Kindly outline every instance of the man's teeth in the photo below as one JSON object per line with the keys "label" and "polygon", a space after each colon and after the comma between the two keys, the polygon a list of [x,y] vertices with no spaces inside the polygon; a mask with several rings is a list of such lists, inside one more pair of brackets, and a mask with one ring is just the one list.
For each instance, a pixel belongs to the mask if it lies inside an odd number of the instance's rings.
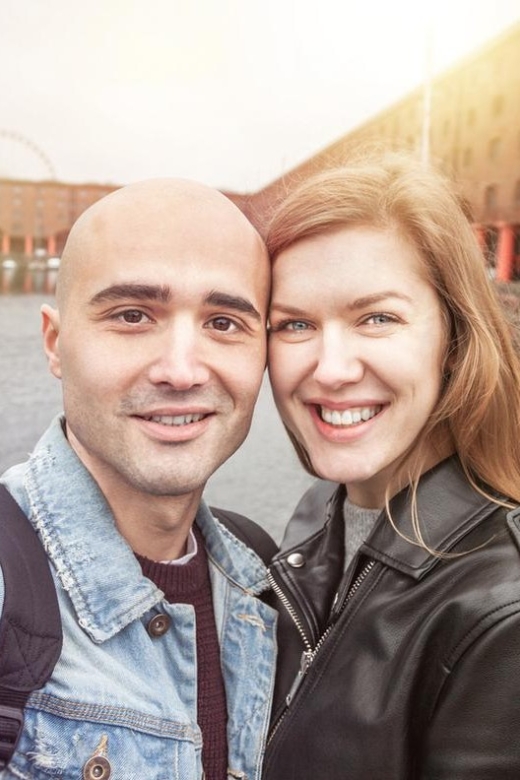
{"label": "man's teeth", "polygon": [[343,411],[335,410],[331,410],[324,407],[320,407],[320,413],[323,420],[328,423],[335,426],[348,426],[355,425],[373,418],[381,410],[382,406],[375,406],[373,407],[365,407],[353,408]]}
{"label": "man's teeth", "polygon": [[174,426],[179,426],[202,420],[205,414],[188,414],[186,415],[176,415],[172,416],[166,415],[156,415],[146,418],[151,421],[165,425]]}

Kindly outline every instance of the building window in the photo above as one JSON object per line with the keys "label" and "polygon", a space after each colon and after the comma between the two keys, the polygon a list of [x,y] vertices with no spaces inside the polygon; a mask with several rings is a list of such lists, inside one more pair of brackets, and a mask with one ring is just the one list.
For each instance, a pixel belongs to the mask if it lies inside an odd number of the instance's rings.
{"label": "building window", "polygon": [[485,207],[490,209],[497,207],[497,194],[498,194],[496,185],[490,185],[486,187],[484,194],[484,203]]}
{"label": "building window", "polygon": [[489,159],[493,161],[497,161],[500,155],[501,147],[501,139],[498,137],[496,137],[491,140],[489,144],[488,151]]}
{"label": "building window", "polygon": [[468,167],[471,165],[472,161],[472,150],[469,146],[464,150],[463,157],[463,165],[464,167]]}

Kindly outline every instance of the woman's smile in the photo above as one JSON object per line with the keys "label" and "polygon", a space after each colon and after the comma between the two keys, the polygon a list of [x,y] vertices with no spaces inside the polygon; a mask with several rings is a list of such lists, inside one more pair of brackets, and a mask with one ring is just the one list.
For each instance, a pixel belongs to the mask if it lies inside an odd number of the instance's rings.
{"label": "woman's smile", "polygon": [[388,484],[399,463],[421,433],[437,403],[441,389],[445,342],[444,320],[436,291],[421,271],[423,264],[417,250],[394,230],[381,230],[369,227],[355,227],[336,230],[298,241],[279,254],[274,263],[273,297],[270,315],[270,374],[277,406],[285,423],[308,456],[317,475],[347,485],[350,499],[363,506],[376,500],[382,505]]}
{"label": "woman's smile", "polygon": [[351,427],[367,421],[371,419],[381,411],[382,407],[378,406],[368,406],[347,408],[342,411],[338,409],[331,409],[324,406],[317,407],[319,415],[323,421],[335,427]]}

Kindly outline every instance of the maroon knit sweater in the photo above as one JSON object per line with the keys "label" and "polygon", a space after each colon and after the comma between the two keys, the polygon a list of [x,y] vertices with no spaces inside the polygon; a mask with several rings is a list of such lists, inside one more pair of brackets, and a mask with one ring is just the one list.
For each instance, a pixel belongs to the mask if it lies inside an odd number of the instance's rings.
{"label": "maroon knit sweater", "polygon": [[220,663],[220,651],[217,636],[207,558],[203,537],[197,527],[193,526],[198,548],[197,554],[184,565],[176,566],[154,562],[142,556],[136,555],[144,575],[163,591],[168,602],[192,605],[195,609],[196,623],[197,671],[197,695],[198,724],[201,729],[203,741],[202,759],[206,780],[224,780],[227,776],[227,714],[224,683]]}

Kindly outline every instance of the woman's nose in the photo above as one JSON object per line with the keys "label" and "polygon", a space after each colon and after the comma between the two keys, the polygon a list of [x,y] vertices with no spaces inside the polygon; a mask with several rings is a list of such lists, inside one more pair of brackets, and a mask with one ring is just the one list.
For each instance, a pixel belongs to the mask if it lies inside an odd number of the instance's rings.
{"label": "woman's nose", "polygon": [[316,367],[314,371],[314,379],[320,384],[325,387],[335,388],[347,383],[355,383],[360,381],[364,374],[364,364],[359,351],[359,345],[355,336],[343,329],[339,328],[329,331],[324,331],[319,348]]}

